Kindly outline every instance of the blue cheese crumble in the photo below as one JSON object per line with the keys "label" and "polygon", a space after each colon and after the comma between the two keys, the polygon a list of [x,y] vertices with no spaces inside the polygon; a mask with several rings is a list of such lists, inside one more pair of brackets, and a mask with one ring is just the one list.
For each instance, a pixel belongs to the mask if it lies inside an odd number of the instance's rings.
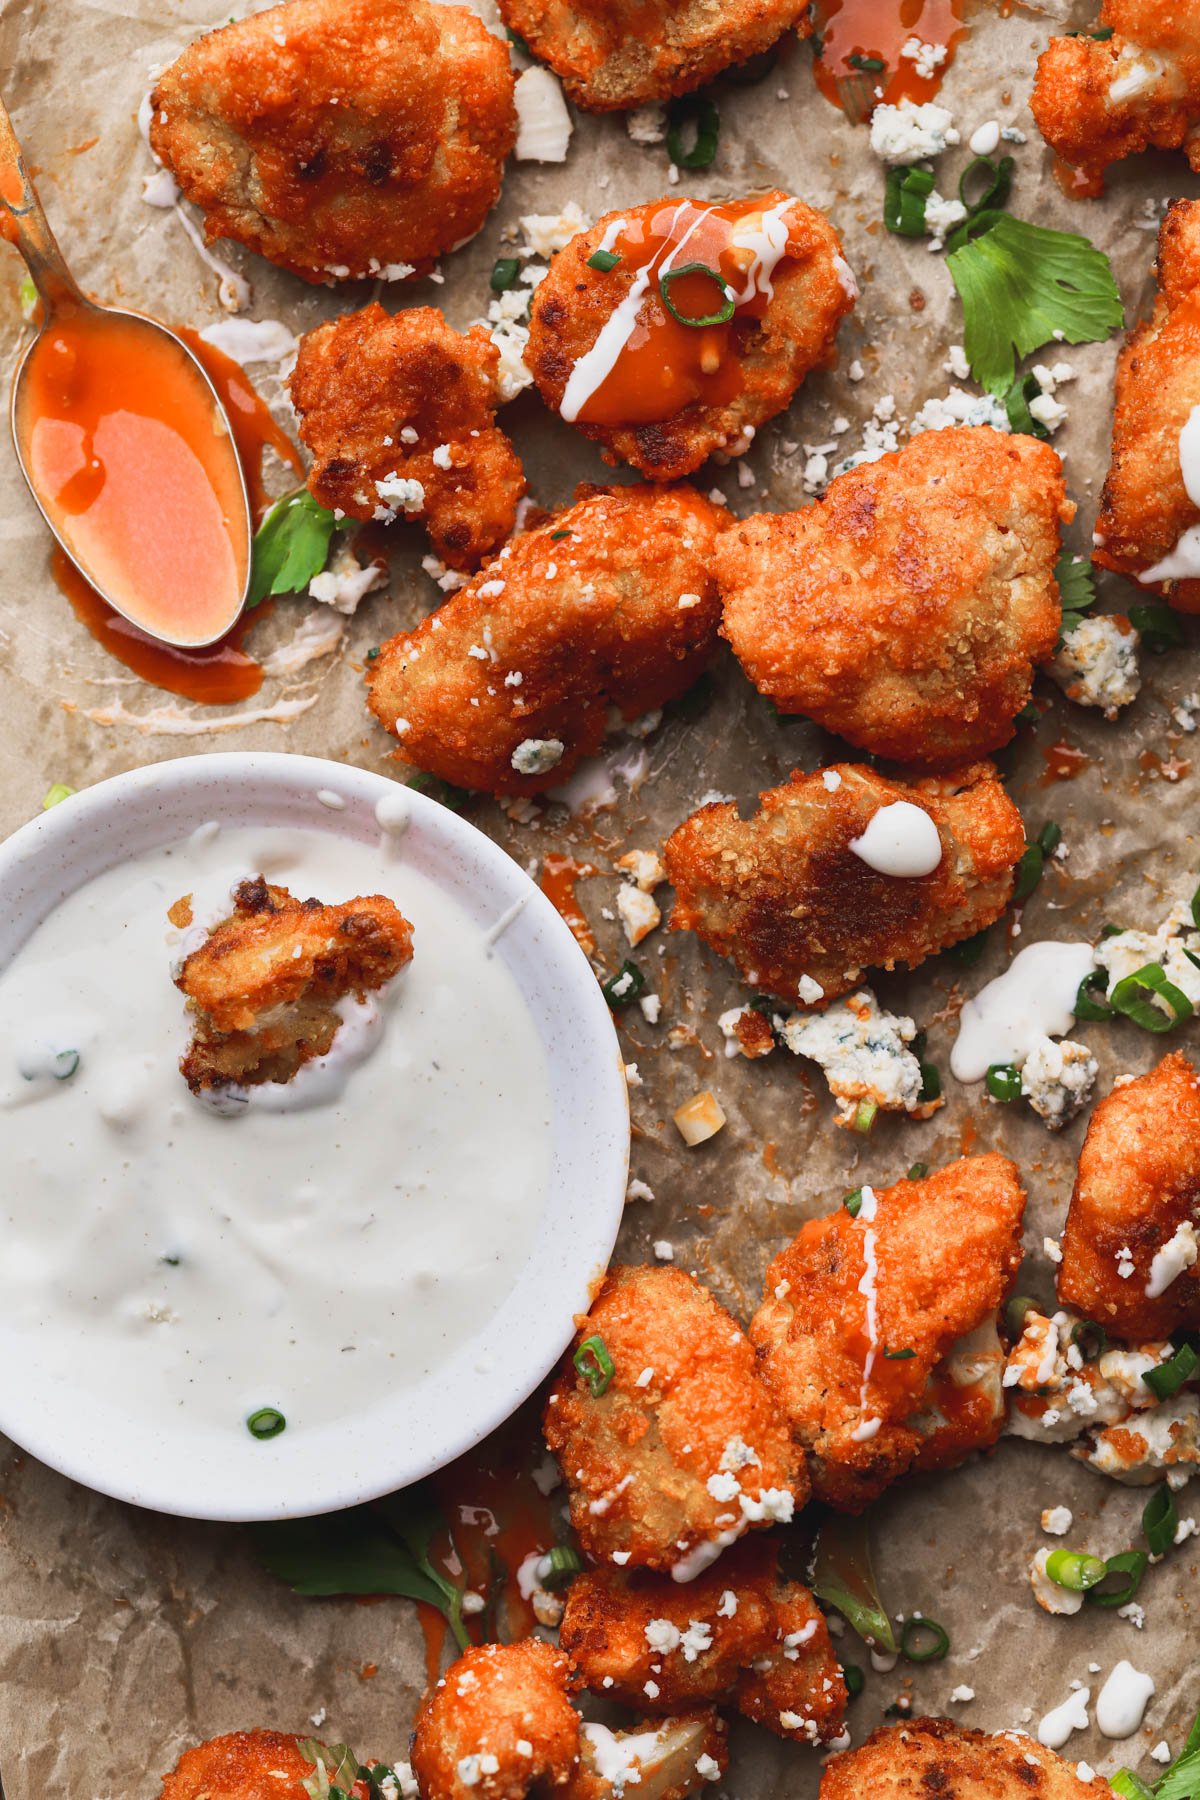
{"label": "blue cheese crumble", "polygon": [[1124,614],[1085,616],[1078,625],[1064,634],[1062,645],[1048,672],[1069,699],[1077,704],[1101,710],[1107,719],[1115,719],[1120,709],[1136,700],[1142,683],[1137,654],[1141,637]]}

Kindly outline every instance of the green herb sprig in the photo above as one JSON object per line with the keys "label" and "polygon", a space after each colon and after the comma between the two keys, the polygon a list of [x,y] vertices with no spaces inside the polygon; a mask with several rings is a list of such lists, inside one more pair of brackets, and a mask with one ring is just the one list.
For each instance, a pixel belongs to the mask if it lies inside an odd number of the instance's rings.
{"label": "green herb sprig", "polygon": [[310,581],[326,567],[330,542],[338,523],[334,513],[320,504],[303,485],[285,495],[272,506],[254,536],[247,606],[253,608],[268,596],[306,590]]}

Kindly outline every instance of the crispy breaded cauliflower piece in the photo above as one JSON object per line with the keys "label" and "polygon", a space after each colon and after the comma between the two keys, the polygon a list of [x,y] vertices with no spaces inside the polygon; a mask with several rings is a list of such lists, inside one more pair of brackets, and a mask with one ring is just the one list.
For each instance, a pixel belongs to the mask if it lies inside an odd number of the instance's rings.
{"label": "crispy breaded cauliflower piece", "polygon": [[[744,821],[733,802],[709,803],[687,818],[667,840],[663,853],[676,893],[670,928],[695,930],[717,953],[731,957],[747,984],[804,1004],[837,998],[857,987],[864,967],[911,966],[992,924],[1008,903],[1025,838],[1021,818],[989,764],[981,763],[956,773],[906,783],[890,779],[863,765],[841,764],[809,774],[794,772],[787,784],[761,793],[759,813]],[[924,878],[881,874],[850,847],[882,808],[905,801],[923,809],[936,825],[942,845],[941,863]]]}
{"label": "crispy breaded cauliflower piece", "polygon": [[806,1587],[780,1576],[778,1545],[759,1536],[731,1548],[714,1567],[683,1587],[663,1575],[598,1568],[577,1576],[569,1591],[559,1639],[592,1690],[629,1705],[669,1712],[707,1702],[730,1704],[776,1733],[802,1742],[832,1742],[842,1730],[847,1695],[825,1620]]}
{"label": "crispy breaded cauliflower piece", "polygon": [[179,1066],[192,1091],[290,1080],[305,1062],[327,1053],[344,1018],[338,1006],[350,996],[360,1000],[392,979],[412,958],[412,927],[390,900],[377,894],[330,906],[314,899],[301,901],[258,875],[235,888],[233,913],[211,929],[203,942],[187,956],[175,978],[194,1021],[194,1037]]}
{"label": "crispy breaded cauliflower piece", "polygon": [[712,546],[726,516],[691,487],[580,488],[575,504],[513,539],[503,553],[418,627],[387,642],[367,671],[370,705],[382,724],[398,738],[398,758],[462,787],[500,794],[530,794],[556,785],[603,742],[612,706],[631,720],[683,693],[699,676],[715,650],[719,607],[711,565]]}
{"label": "crispy breaded cauliflower piece", "polygon": [[467,7],[435,4],[430,0],[287,0],[199,37],[159,78],[152,94],[151,147],[175,176],[185,196],[202,209],[208,239],[232,238],[310,282],[377,277],[393,281],[427,273],[437,258],[477,232],[499,195],[504,163],[516,140],[514,80],[506,48]]}
{"label": "crispy breaded cauliflower piece", "polygon": [[1184,150],[1193,168],[1200,170],[1195,128],[1200,121],[1200,20],[1187,0],[1103,0],[1095,32],[1053,38],[1040,57],[1030,106],[1046,142],[1076,173],[1078,192],[1094,195],[1102,193],[1104,172],[1110,164],[1152,147]]}
{"label": "crispy breaded cauliflower piece", "polygon": [[808,1224],[766,1270],[764,1299],[749,1328],[767,1382],[807,1455],[814,1495],[843,1510],[858,1511],[910,1467],[951,1467],[999,1437],[1004,1415],[1001,1388],[1003,1361],[995,1328],[996,1315],[1012,1288],[1021,1259],[1021,1228],[1025,1199],[1015,1166],[997,1152],[959,1160],[921,1179],[907,1179],[879,1192],[864,1186],[855,1214],[845,1207]]}
{"label": "crispy breaded cauliflower piece", "polygon": [[564,1800],[655,1800],[685,1800],[685,1796],[721,1781],[728,1769],[729,1756],[725,1723],[710,1709],[668,1718],[643,1721],[631,1729],[617,1730],[589,1721],[581,1725],[580,1764],[563,1794]]}
{"label": "crispy breaded cauliflower piece", "polygon": [[438,309],[418,306],[392,316],[376,303],[304,334],[288,385],[300,420],[300,436],[315,457],[307,478],[309,491],[326,507],[356,519],[389,521],[398,515],[425,523],[434,552],[452,568],[472,569],[503,544],[512,532],[526,479],[511,441],[495,424],[500,356],[482,325],[462,334],[451,329]]}
{"label": "crispy breaded cauliflower piece", "polygon": [[921,433],[901,450],[837,475],[816,505],[796,513],[762,513],[731,527],[718,546],[716,564],[724,611],[722,631],[752,682],[785,713],[803,713],[860,749],[916,767],[950,768],[1000,748],[1012,738],[1016,714],[1029,702],[1034,668],[1052,658],[1062,617],[1055,574],[1060,522],[1071,518],[1060,460],[1048,444],[981,426]]}
{"label": "crispy breaded cauliflower piece", "polygon": [[1183,1052],[1167,1055],[1154,1070],[1112,1091],[1094,1110],[1088,1124],[1061,1245],[1056,1287],[1060,1303],[1101,1324],[1110,1334],[1123,1338],[1165,1337],[1177,1329],[1200,1329],[1200,1079]]}
{"label": "crispy breaded cauliflower piece", "polygon": [[1169,207],[1159,232],[1157,271],[1159,290],[1151,317],[1134,327],[1117,359],[1111,464],[1103,487],[1092,560],[1164,596],[1177,610],[1200,612],[1200,490],[1193,475],[1191,493],[1183,466],[1183,436],[1200,407],[1200,201],[1177,200]]}
{"label": "crispy breaded cauliflower piece", "polygon": [[[162,1777],[163,1789],[161,1800],[309,1800],[309,1790],[303,1783],[315,1773],[316,1765],[301,1753],[296,1736],[271,1730],[262,1729],[224,1734],[183,1752],[173,1772]],[[350,1800],[366,1800],[366,1786],[357,1782],[350,1791]]]}
{"label": "crispy breaded cauliflower piece", "polygon": [[501,8],[506,24],[523,38],[535,56],[555,70],[571,98],[585,110],[602,111],[630,109],[696,89],[730,66],[768,49],[787,29],[807,37],[813,29],[805,0],[726,0],[718,8],[703,0],[571,0],[502,0]]}
{"label": "crispy breaded cauliflower piece", "polygon": [[1074,1768],[1024,1732],[1010,1731],[990,1736],[943,1719],[920,1718],[879,1728],[859,1747],[834,1756],[826,1764],[820,1787],[820,1800],[923,1800],[938,1794],[946,1800],[1098,1800],[1096,1780],[1083,1781]]}
{"label": "crispy breaded cauliflower piece", "polygon": [[[753,1352],[740,1326],[695,1278],[673,1267],[615,1267],[610,1270],[579,1330],[574,1351],[583,1368],[567,1357],[546,1405],[545,1436],[569,1486],[571,1522],[586,1551],[600,1561],[670,1571],[676,1581],[691,1581],[749,1529],[788,1520],[807,1497],[807,1481],[785,1420],[758,1373]],[[613,1369],[610,1379],[597,1374],[596,1340]]]}
{"label": "crispy breaded cauliflower piece", "polygon": [[[836,232],[824,215],[777,190],[754,198],[753,212],[740,222],[724,215],[752,203],[733,203],[724,210],[672,197],[605,215],[558,254],[534,293],[525,360],[546,403],[601,446],[610,464],[628,463],[655,481],[674,480],[697,469],[713,451],[745,448],[757,427],[787,406],[808,373],[831,362],[838,325],[858,296]],[[673,305],[691,318],[722,300],[712,280],[701,275],[704,291],[693,293],[669,280],[673,269],[682,274],[689,263],[720,269],[730,293],[749,293],[728,321],[701,329],[675,321],[664,302],[663,278]],[[576,366],[616,330],[611,358],[601,346],[586,397],[577,393]],[[769,276],[762,268],[768,214],[787,247]],[[661,240],[645,270],[636,266],[637,246]],[[590,259],[603,247],[619,259],[609,267],[593,267]]]}

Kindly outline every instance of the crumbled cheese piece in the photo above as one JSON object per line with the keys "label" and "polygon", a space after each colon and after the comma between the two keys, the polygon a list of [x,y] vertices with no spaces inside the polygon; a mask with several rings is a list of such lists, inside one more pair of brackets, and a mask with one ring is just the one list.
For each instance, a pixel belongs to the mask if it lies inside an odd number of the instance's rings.
{"label": "crumbled cheese piece", "polygon": [[667,879],[667,870],[661,858],[656,852],[636,849],[624,854],[616,860],[616,868],[638,888],[645,893],[651,893]]}
{"label": "crumbled cheese piece", "polygon": [[822,1068],[838,1106],[836,1124],[852,1126],[858,1105],[866,1099],[884,1110],[922,1114],[920,1061],[907,1048],[917,1034],[913,1019],[882,1012],[872,991],[862,990],[817,1013],[794,1013],[781,1025],[780,1039],[794,1054],[815,1060]]}
{"label": "crumbled cheese piece", "polygon": [[409,515],[419,512],[424,507],[425,495],[422,483],[415,479],[402,477],[394,471],[374,484],[380,503],[374,510],[373,517],[378,522],[391,522],[402,512]]}
{"label": "crumbled cheese piece", "polygon": [[948,50],[946,45],[923,42],[918,36],[914,35],[907,40],[900,50],[900,57],[911,61],[915,64],[915,72],[920,79],[932,80],[936,72],[946,61]]}
{"label": "crumbled cheese piece", "polygon": [[[1111,986],[1150,963],[1160,963],[1169,982],[1180,989],[1195,1006],[1200,1006],[1200,970],[1185,952],[1200,955],[1200,932],[1192,921],[1190,899],[1176,903],[1154,933],[1130,930],[1102,939],[1095,949],[1095,961],[1109,972]],[[1146,998],[1159,1005],[1157,996],[1147,993]],[[1169,1013],[1170,1009],[1162,1002],[1162,1011]]]}
{"label": "crumbled cheese piece", "polygon": [[641,145],[653,145],[665,140],[667,128],[666,110],[664,105],[652,101],[625,114],[625,124],[628,135],[632,141]]}
{"label": "crumbled cheese piece", "polygon": [[639,999],[639,1006],[647,1022],[655,1026],[659,1021],[662,1002],[659,994],[644,994]]}
{"label": "crumbled cheese piece", "polygon": [[351,551],[343,547],[334,558],[329,567],[312,578],[308,590],[309,596],[344,615],[352,615],[365,595],[388,584],[387,568],[375,561],[361,566]]}
{"label": "crumbled cheese piece", "polygon": [[1098,1072],[1098,1062],[1084,1045],[1065,1039],[1057,1042],[1045,1036],[1034,1043],[1021,1069],[1021,1092],[1032,1108],[1052,1130],[1059,1130],[1077,1114],[1090,1098]]}
{"label": "crumbled cheese piece", "polygon": [[924,216],[927,233],[931,240],[928,247],[932,253],[943,250],[946,236],[967,217],[967,209],[960,200],[953,198],[948,199],[939,194],[935,188],[927,197]]}
{"label": "crumbled cheese piece", "polygon": [[948,357],[943,366],[944,371],[959,381],[969,380],[971,376],[970,364],[966,356],[965,349],[962,345],[952,344],[949,348]]}
{"label": "crumbled cheese piece", "polygon": [[656,1240],[653,1246],[653,1250],[656,1260],[673,1263],[675,1254],[673,1245],[668,1240]]}
{"label": "crumbled cheese piece", "polygon": [[1070,1509],[1061,1505],[1043,1510],[1041,1517],[1042,1529],[1049,1535],[1064,1536],[1070,1529],[1073,1522],[1073,1515]]}
{"label": "crumbled cheese piece", "polygon": [[631,947],[635,947],[659,925],[662,917],[661,910],[651,895],[634,886],[623,884],[617,894],[617,909],[627,941]]}
{"label": "crumbled cheese piece", "polygon": [[870,143],[871,151],[888,164],[910,164],[940,155],[948,146],[960,142],[950,111],[935,103],[918,104],[904,98],[898,105],[883,104],[877,107],[871,118]]}
{"label": "crumbled cheese piece", "polygon": [[1188,1221],[1180,1221],[1170,1239],[1157,1250],[1153,1256],[1145,1289],[1146,1296],[1152,1299],[1160,1297],[1184,1272],[1196,1264],[1199,1249],[1195,1227]]}
{"label": "crumbled cheese piece", "polygon": [[712,1756],[705,1752],[696,1759],[695,1768],[703,1780],[713,1782],[720,1780],[721,1776],[720,1766]]}
{"label": "crumbled cheese piece", "polygon": [[966,1704],[974,1700],[975,1692],[971,1687],[960,1684],[953,1689],[949,1696],[950,1702]]}
{"label": "crumbled cheese piece", "polygon": [[525,739],[514,750],[510,759],[512,768],[522,775],[541,775],[556,767],[563,757],[565,747],[561,739]]}
{"label": "crumbled cheese piece", "polygon": [[523,71],[516,81],[513,95],[517,113],[518,131],[514,154],[518,161],[565,162],[573,127],[561,86],[556,76],[544,66],[538,65]]}
{"label": "crumbled cheese piece", "polygon": [[526,239],[521,248],[521,254],[547,258],[566,247],[573,237],[589,229],[591,221],[575,201],[571,199],[559,213],[522,215],[520,223]]}
{"label": "crumbled cheese piece", "polygon": [[678,1648],[681,1641],[681,1632],[671,1621],[661,1618],[656,1618],[649,1621],[644,1628],[644,1636],[651,1650],[659,1655],[666,1655]]}
{"label": "crumbled cheese piece", "polygon": [[631,1178],[627,1184],[626,1199],[630,1201],[643,1200],[652,1203],[655,1197],[654,1193],[647,1183],[637,1178]]}
{"label": "crumbled cheese piece", "polygon": [[1100,709],[1106,718],[1115,720],[1120,709],[1136,700],[1142,683],[1137,656],[1141,637],[1124,614],[1084,615],[1078,624],[1066,631],[1049,673],[1068,698],[1078,705]]}

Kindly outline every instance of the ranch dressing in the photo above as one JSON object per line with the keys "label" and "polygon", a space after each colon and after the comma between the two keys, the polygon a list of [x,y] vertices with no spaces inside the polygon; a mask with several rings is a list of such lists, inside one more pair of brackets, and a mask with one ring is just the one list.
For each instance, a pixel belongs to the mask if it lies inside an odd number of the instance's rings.
{"label": "ranch dressing", "polygon": [[992,1065],[1011,1064],[1020,1067],[1040,1038],[1065,1036],[1074,1020],[1074,1007],[1080,983],[1094,966],[1093,948],[1085,942],[1043,942],[1030,945],[1019,953],[1006,970],[965,1003],[961,1012],[958,1036],[951,1057],[951,1070],[957,1080],[966,1083],[982,1080]]}
{"label": "ranch dressing", "polygon": [[[0,974],[0,1122],[5,1148],[1,1262],[9,1321],[46,1372],[109,1411],[185,1424],[219,1450],[258,1407],[279,1408],[290,1435],[355,1415],[424,1378],[487,1324],[525,1264],[549,1191],[551,1101],[544,1052],[513,977],[460,905],[404,860],[401,842],[388,849],[310,830],[204,827],[189,839],[120,864],[65,899]],[[211,923],[228,914],[231,887],[258,872],[297,895],[331,902],[382,891],[414,925],[414,959],[384,991],[341,1006],[345,1022],[329,1053],[288,1084],[237,1091],[222,1109],[191,1095],[177,1067],[191,1031],[171,970]],[[190,893],[195,924],[180,932],[169,923],[166,908]]]}
{"label": "ranch dressing", "polygon": [[[1200,575],[1200,526],[1193,525],[1185,530],[1168,556],[1138,575],[1137,579],[1144,585],[1170,580],[1193,579]],[[1178,438],[1178,460],[1185,489],[1192,504],[1200,509],[1200,406],[1192,408]]]}
{"label": "ranch dressing", "polygon": [[881,806],[872,816],[862,834],[849,842],[851,851],[876,872],[899,878],[919,878],[933,873],[941,863],[943,852],[937,825],[924,809],[908,801],[900,801]]}

